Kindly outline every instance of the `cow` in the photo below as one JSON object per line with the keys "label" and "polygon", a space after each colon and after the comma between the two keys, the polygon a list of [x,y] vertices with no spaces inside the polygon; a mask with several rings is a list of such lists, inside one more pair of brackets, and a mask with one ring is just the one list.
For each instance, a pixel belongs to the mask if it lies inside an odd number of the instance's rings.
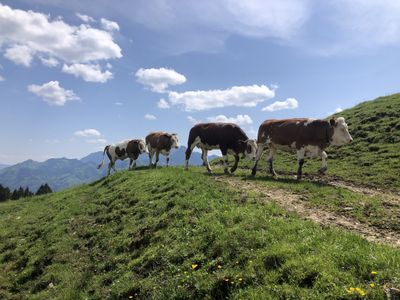
{"label": "cow", "polygon": [[132,168],[136,167],[136,161],[139,155],[146,152],[146,148],[145,141],[141,139],[136,139],[132,140],[126,140],[116,144],[112,145],[108,145],[104,148],[103,153],[103,158],[101,162],[98,166],[98,170],[103,166],[105,153],[109,157],[108,174],[106,175],[110,175],[111,167],[116,173],[115,164],[116,160],[124,160],[129,157],[130,159],[128,170],[132,169]]}
{"label": "cow", "polygon": [[269,148],[268,160],[270,173],[274,176],[277,176],[273,166],[273,160],[277,150],[296,151],[298,162],[297,179],[300,180],[302,176],[302,168],[305,157],[321,157],[322,163],[319,173],[323,174],[327,171],[327,155],[324,149],[330,145],[339,146],[351,143],[353,140],[348,130],[348,126],[343,117],[336,118],[332,118],[328,121],[326,120],[301,118],[277,120],[267,120],[262,123],[259,128],[257,141],[258,147],[256,158],[252,171],[252,176],[256,175],[258,161],[260,160],[263,151],[265,147]]}
{"label": "cow", "polygon": [[[179,148],[179,142],[177,134],[172,134],[165,132],[160,131],[158,132],[153,132],[147,135],[146,140],[145,138],[149,156],[149,167],[153,166],[156,167],[159,160],[159,154],[166,155],[166,164],[168,168],[170,157],[170,152],[172,148]],[[156,160],[153,165],[153,157],[155,153]]]}
{"label": "cow", "polygon": [[223,156],[225,174],[229,173],[228,169],[227,156],[228,153],[233,154],[235,158],[235,162],[230,171],[231,174],[237,169],[240,153],[255,161],[257,150],[256,140],[249,139],[243,130],[235,124],[229,123],[202,123],[196,125],[191,128],[188,139],[188,144],[186,152],[185,169],[188,170],[188,165],[191,154],[194,148],[197,147],[201,149],[203,162],[208,172],[211,173],[211,168],[208,161],[208,151],[214,149],[220,149]]}

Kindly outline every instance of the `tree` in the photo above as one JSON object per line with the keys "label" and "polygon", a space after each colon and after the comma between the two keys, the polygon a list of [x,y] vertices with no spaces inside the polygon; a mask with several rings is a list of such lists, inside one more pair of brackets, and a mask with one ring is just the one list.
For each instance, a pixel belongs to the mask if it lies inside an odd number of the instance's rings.
{"label": "tree", "polygon": [[29,188],[30,187],[26,187],[24,191],[24,193],[23,197],[29,197],[33,195],[34,195],[33,192],[30,191]]}
{"label": "tree", "polygon": [[52,193],[52,189],[50,187],[47,183],[43,184],[39,187],[39,188],[36,193],[36,195],[41,195],[49,193]]}
{"label": "tree", "polygon": [[13,191],[10,198],[13,200],[16,200],[20,198],[20,196],[17,189],[13,189],[15,190]]}
{"label": "tree", "polygon": [[10,199],[11,195],[10,191],[8,187],[3,187],[0,183],[0,202],[5,200]]}

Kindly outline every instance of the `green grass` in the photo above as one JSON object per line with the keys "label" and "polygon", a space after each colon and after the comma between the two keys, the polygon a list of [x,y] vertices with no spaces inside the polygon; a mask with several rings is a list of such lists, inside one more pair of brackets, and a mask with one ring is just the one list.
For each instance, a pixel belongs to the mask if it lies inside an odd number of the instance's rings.
{"label": "green grass", "polygon": [[[261,187],[274,189],[284,189],[299,195],[302,201],[310,207],[317,207],[349,217],[353,218],[363,223],[382,229],[388,229],[396,232],[400,232],[400,226],[398,217],[400,214],[400,203],[383,195],[366,195],[343,188],[334,186],[321,182],[316,182],[305,180],[299,181],[290,176],[280,176],[277,180],[270,175],[260,174],[255,177],[250,177],[247,170],[240,170],[234,175],[240,176],[242,180],[249,180],[256,183]],[[223,170],[215,169],[220,172]]]}
{"label": "green grass", "polygon": [[[400,286],[400,250],[370,243],[357,236],[338,229],[326,229],[297,217],[272,203],[265,203],[256,192],[244,196],[203,173],[203,169],[193,168],[188,173],[179,168],[165,168],[154,170],[140,168],[136,171],[122,172],[89,185],[85,185],[50,195],[0,203],[0,298],[59,299],[127,299],[131,296],[142,299],[200,299],[207,298],[226,299],[358,299],[355,295],[347,294],[346,287],[361,287],[367,294],[368,299],[383,299],[385,285]],[[371,271],[378,271],[376,276],[371,275]],[[377,285],[373,288],[368,285],[372,282]]]}
{"label": "green grass", "polygon": [[[400,93],[378,98],[372,101],[365,102],[335,115],[345,117],[350,132],[354,140],[352,144],[339,147],[329,147],[325,150],[328,154],[328,167],[327,178],[334,179],[341,179],[359,184],[394,190],[400,193]],[[296,173],[297,169],[296,155],[278,151],[275,161],[275,168],[278,174]],[[316,174],[321,164],[320,159],[306,159],[303,171],[307,174]],[[266,154],[264,154],[259,167],[264,170],[266,169]],[[241,162],[241,167],[251,167],[252,165],[249,161]]]}

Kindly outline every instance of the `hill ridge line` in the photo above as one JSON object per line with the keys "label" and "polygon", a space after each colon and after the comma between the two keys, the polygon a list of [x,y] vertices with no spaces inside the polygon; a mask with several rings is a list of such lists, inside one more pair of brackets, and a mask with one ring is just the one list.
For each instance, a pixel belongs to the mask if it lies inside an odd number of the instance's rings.
{"label": "hill ridge line", "polygon": [[[392,246],[400,247],[400,233],[387,229],[379,228],[362,223],[353,218],[345,216],[319,208],[313,207],[309,207],[301,200],[301,196],[295,193],[279,188],[267,188],[253,182],[234,177],[218,176],[215,180],[229,185],[244,192],[254,191],[261,192],[264,196],[264,200],[268,202],[273,201],[275,202],[290,212],[294,212],[303,217],[323,226],[330,227],[336,227],[341,228],[361,236],[371,242],[375,242]],[[343,184],[341,187],[347,188]]]}

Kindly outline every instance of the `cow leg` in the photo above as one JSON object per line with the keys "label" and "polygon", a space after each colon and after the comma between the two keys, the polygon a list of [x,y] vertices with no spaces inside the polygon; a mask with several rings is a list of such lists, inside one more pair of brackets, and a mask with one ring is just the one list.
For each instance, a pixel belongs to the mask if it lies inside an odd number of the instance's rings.
{"label": "cow leg", "polygon": [[208,150],[206,150],[202,148],[201,151],[202,151],[202,155],[201,156],[203,160],[203,166],[207,167],[204,157],[205,154],[203,153],[206,153],[206,157],[208,158]]}
{"label": "cow leg", "polygon": [[224,173],[227,174],[229,174],[228,165],[227,149],[221,149],[221,152],[223,156],[224,169]]}
{"label": "cow leg", "polygon": [[188,164],[192,151],[192,149],[188,148],[187,147],[185,154],[185,170],[188,170]]}
{"label": "cow leg", "polygon": [[262,144],[258,144],[256,156],[256,159],[252,169],[252,176],[255,176],[257,171],[257,166],[260,159],[262,155],[264,148],[264,144],[260,143]]}
{"label": "cow leg", "polygon": [[131,166],[133,161],[134,160],[130,158],[128,168],[128,170],[131,170]]}
{"label": "cow leg", "polygon": [[210,172],[212,171],[208,161],[208,150],[204,149],[202,149],[202,154],[203,164],[207,169],[208,173],[212,173]]}
{"label": "cow leg", "polygon": [[116,172],[115,166],[115,162],[114,160],[110,160],[108,167],[108,177],[111,173],[111,169],[115,170],[113,171]]}
{"label": "cow leg", "polygon": [[237,168],[239,160],[239,155],[237,154],[234,155],[235,160],[234,164],[230,170],[231,173],[235,172],[235,171]]}
{"label": "cow leg", "polygon": [[269,152],[268,159],[269,167],[269,171],[272,175],[276,177],[277,175],[274,169],[273,164],[273,158],[276,153],[276,149],[272,147],[271,147]]}
{"label": "cow leg", "polygon": [[188,142],[188,146],[186,151],[185,154],[185,170],[188,170],[188,164],[191,154],[193,150],[197,145],[199,143],[200,139],[197,137],[192,143]]}
{"label": "cow leg", "polygon": [[166,165],[168,168],[169,164],[170,156],[170,152],[169,151],[166,155]]}
{"label": "cow leg", "polygon": [[129,169],[131,170],[135,168],[136,168],[136,159],[132,159],[131,157],[129,165]]}
{"label": "cow leg", "polygon": [[109,176],[111,174],[112,162],[110,161],[108,165],[108,171],[107,176]]}
{"label": "cow leg", "polygon": [[297,150],[298,165],[297,178],[299,180],[301,179],[302,175],[302,168],[304,163],[305,149],[303,148],[299,149],[301,150]]}
{"label": "cow leg", "polygon": [[149,154],[148,152],[149,158],[149,167],[153,166],[152,165],[153,157],[154,154],[152,150],[149,150]]}
{"label": "cow leg", "polygon": [[327,158],[328,156],[326,152],[324,151],[322,151],[320,155],[322,160],[321,170],[320,168],[319,173],[324,174],[325,174],[325,173],[327,169]]}
{"label": "cow leg", "polygon": [[159,151],[156,151],[156,152],[155,156],[156,154],[156,159],[154,165],[154,167],[157,167],[157,164],[159,160]]}

